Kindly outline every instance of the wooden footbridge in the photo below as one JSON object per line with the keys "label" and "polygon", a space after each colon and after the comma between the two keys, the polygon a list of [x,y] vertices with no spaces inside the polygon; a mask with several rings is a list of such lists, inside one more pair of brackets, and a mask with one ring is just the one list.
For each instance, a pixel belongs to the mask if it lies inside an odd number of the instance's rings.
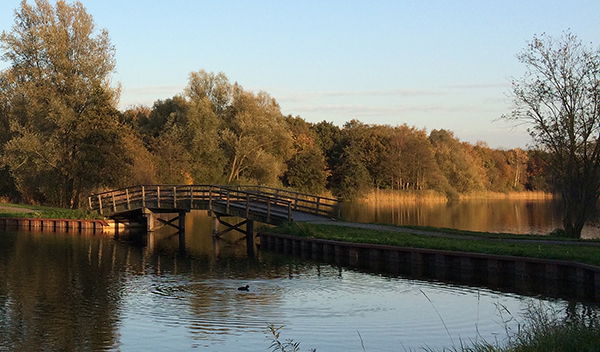
{"label": "wooden footbridge", "polygon": [[[242,232],[248,237],[252,237],[254,221],[277,225],[285,222],[323,220],[340,217],[340,200],[274,188],[259,186],[199,185],[140,185],[91,195],[88,199],[90,209],[95,210],[100,214],[118,220],[133,220],[145,218],[147,232],[153,231],[156,221],[177,228],[182,236],[185,232],[185,214],[192,210],[209,210],[213,218],[213,235],[218,236],[223,233],[235,230]],[[220,219],[224,217],[237,217],[246,219],[236,225]],[[158,217],[161,213],[178,214],[178,217],[168,221]],[[226,224],[227,230],[218,233],[217,228],[218,223]],[[245,230],[240,229],[245,224]],[[173,223],[178,220],[177,226]]]}

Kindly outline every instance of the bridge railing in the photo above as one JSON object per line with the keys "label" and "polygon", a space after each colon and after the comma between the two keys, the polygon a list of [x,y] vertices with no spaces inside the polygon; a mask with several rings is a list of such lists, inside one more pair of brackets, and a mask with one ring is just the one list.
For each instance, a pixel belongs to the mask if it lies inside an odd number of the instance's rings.
{"label": "bridge railing", "polygon": [[177,185],[141,185],[95,194],[89,197],[89,207],[98,211],[102,214],[120,212],[140,207],[173,208],[192,209],[195,201],[208,201],[213,200],[226,202],[228,207],[233,202],[238,202],[244,200],[263,203],[268,207],[271,205],[287,207],[291,206],[292,210],[333,217],[340,217],[340,202],[336,199],[262,186]]}
{"label": "bridge railing", "polygon": [[291,202],[293,210],[299,211],[337,218],[339,218],[341,214],[341,201],[337,199],[287,190],[263,186],[245,185],[225,185],[221,187],[252,192],[261,195],[271,196],[273,197]]}
{"label": "bridge railing", "polygon": [[[335,199],[261,186],[230,186],[208,185],[140,185],[91,195],[88,199],[90,209],[95,210],[102,214],[108,215],[146,207],[150,208],[181,209],[185,210],[196,209],[206,209],[213,210],[213,205],[225,209],[228,213],[233,207],[238,214],[244,211],[239,207],[245,207],[246,216],[252,211],[266,213],[267,220],[274,216],[291,220],[291,211],[293,210],[325,216],[339,217],[339,211],[340,202]],[[208,202],[208,208],[203,204]],[[197,205],[203,203],[201,207]]]}

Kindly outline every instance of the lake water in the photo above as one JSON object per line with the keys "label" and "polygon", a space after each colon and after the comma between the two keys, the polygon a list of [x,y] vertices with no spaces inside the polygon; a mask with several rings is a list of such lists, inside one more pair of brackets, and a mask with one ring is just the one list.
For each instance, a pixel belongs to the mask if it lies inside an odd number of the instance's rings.
{"label": "lake water", "polygon": [[[403,225],[413,225],[443,227],[474,231],[499,232],[525,234],[546,234],[562,226],[561,204],[559,200],[528,200],[482,199],[456,202],[424,202],[420,203],[408,202],[400,203],[379,202],[359,202],[343,203],[342,214],[347,220],[359,222],[373,222]],[[600,238],[599,218],[591,223],[585,226],[581,235],[585,238]]]}
{"label": "lake water", "polygon": [[[211,220],[205,212],[194,212],[187,216],[186,252],[179,251],[177,235],[166,229],[155,234],[151,242],[82,234],[36,233],[0,230],[0,350],[17,351],[93,350],[132,351],[267,351],[271,342],[267,324],[282,326],[281,341],[290,338],[301,343],[301,351],[364,351],[386,351],[416,350],[426,346],[437,349],[483,339],[492,342],[506,338],[505,329],[517,329],[521,311],[530,305],[544,304],[560,310],[568,306],[568,302],[560,299],[533,298],[486,289],[363,272],[258,250],[255,257],[247,258],[245,244],[240,235],[229,234],[215,244],[211,236]],[[236,287],[250,285],[249,292],[238,291]]]}

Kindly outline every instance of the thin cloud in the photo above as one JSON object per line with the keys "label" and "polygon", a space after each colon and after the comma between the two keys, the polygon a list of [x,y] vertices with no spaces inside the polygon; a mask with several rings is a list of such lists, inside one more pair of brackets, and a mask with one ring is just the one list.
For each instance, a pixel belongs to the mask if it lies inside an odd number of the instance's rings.
{"label": "thin cloud", "polygon": [[441,87],[445,89],[458,90],[468,90],[477,89],[475,90],[485,89],[510,88],[510,84],[511,83],[508,82],[504,83],[498,83],[476,84],[470,84],[456,85],[452,85]]}
{"label": "thin cloud", "polygon": [[340,105],[329,104],[325,105],[309,105],[292,107],[294,114],[310,114],[343,115],[356,117],[359,116],[402,116],[408,114],[450,114],[465,113],[463,114],[482,113],[495,113],[497,110],[490,107],[475,106],[469,105],[459,105],[455,106],[447,105],[399,105],[386,107],[367,105]]}
{"label": "thin cloud", "polygon": [[389,90],[359,91],[325,91],[303,92],[298,92],[287,94],[278,95],[278,101],[297,102],[307,101],[311,100],[350,97],[407,97],[430,96],[439,95],[444,93],[431,90],[398,89],[397,89],[393,89]]}
{"label": "thin cloud", "polygon": [[123,94],[129,94],[138,96],[143,95],[157,95],[170,94],[174,95],[183,92],[183,86],[177,85],[164,85],[162,86],[157,86],[135,87],[131,88],[123,87]]}

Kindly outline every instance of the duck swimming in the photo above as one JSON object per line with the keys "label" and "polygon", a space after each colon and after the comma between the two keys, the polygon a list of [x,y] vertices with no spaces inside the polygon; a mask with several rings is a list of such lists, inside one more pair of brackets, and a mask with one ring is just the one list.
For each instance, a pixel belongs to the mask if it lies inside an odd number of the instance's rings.
{"label": "duck swimming", "polygon": [[249,291],[249,285],[245,285],[247,286],[238,287],[238,290],[241,291]]}

